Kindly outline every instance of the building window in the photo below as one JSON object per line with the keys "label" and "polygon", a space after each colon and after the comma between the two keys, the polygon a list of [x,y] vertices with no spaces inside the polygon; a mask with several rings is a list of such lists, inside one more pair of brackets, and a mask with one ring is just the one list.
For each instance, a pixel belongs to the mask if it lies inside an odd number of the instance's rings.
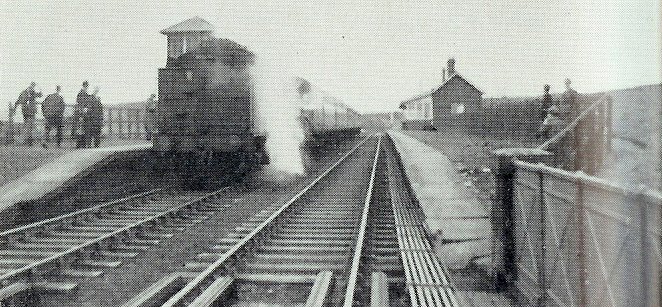
{"label": "building window", "polygon": [[456,103],[451,103],[451,113],[456,114],[462,114],[465,112],[465,108],[464,104]]}
{"label": "building window", "polygon": [[187,70],[186,73],[186,79],[190,81],[193,79],[193,74],[191,70]]}

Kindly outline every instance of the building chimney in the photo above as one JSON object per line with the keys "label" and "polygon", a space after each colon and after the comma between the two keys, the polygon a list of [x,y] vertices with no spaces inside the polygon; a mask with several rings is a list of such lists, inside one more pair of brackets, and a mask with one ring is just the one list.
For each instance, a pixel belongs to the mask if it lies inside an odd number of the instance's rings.
{"label": "building chimney", "polygon": [[454,58],[450,58],[447,62],[447,68],[448,76],[449,78],[455,74],[455,62]]}
{"label": "building chimney", "polygon": [[446,69],[444,69],[446,68],[442,69],[442,82],[445,82],[446,80]]}

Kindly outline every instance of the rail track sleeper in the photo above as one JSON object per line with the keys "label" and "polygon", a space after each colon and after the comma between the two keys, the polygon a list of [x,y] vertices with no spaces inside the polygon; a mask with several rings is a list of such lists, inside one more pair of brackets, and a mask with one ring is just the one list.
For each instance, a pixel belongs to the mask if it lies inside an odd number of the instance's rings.
{"label": "rail track sleeper", "polygon": [[378,263],[373,266],[374,269],[378,271],[389,272],[401,272],[403,269],[401,263],[387,263],[389,264],[383,263]]}
{"label": "rail track sleeper", "polygon": [[62,269],[64,270],[60,270],[59,275],[67,277],[80,278],[95,278],[100,276],[103,275],[103,271],[80,270],[78,269]]}
{"label": "rail track sleeper", "polygon": [[327,263],[272,263],[252,262],[245,265],[246,270],[263,272],[272,272],[270,273],[281,272],[285,273],[294,272],[308,272],[331,271],[342,271],[346,266],[342,263],[339,264]]}
{"label": "rail track sleeper", "polygon": [[231,289],[230,288],[234,282],[234,278],[230,277],[220,277],[215,280],[196,298],[187,306],[192,307],[197,307],[216,306],[216,302],[224,296],[228,296]]}
{"label": "rail track sleeper", "polygon": [[28,240],[28,242],[39,243],[63,243],[75,245],[81,244],[87,242],[88,240],[87,238],[63,237],[34,237]]}
{"label": "rail track sleeper", "polygon": [[333,224],[314,223],[310,221],[306,222],[303,222],[291,223],[286,226],[289,228],[302,229],[306,228],[306,230],[316,231],[314,230],[316,229],[326,229],[324,230],[333,229],[352,229],[356,228],[352,225],[342,224]]}
{"label": "rail track sleeper", "polygon": [[57,249],[64,250],[68,249],[74,246],[74,245],[62,243],[63,244],[49,243],[34,243],[22,242],[18,242],[10,245],[12,246],[10,247],[25,249],[32,249],[52,251]]}
{"label": "rail track sleeper", "polygon": [[389,294],[389,283],[387,275],[383,272],[372,272],[370,280],[370,307],[377,307],[388,306],[390,305]]}
{"label": "rail track sleeper", "polygon": [[217,241],[217,243],[222,244],[234,244],[240,241],[243,236],[241,237],[237,237],[231,236],[233,237],[226,237],[221,239]]}
{"label": "rail track sleeper", "polygon": [[167,233],[149,232],[145,232],[140,235],[141,239],[142,238],[158,240],[167,239],[172,237],[175,235],[172,233]]}
{"label": "rail track sleeper", "polygon": [[51,237],[76,238],[94,238],[102,236],[107,234],[110,232],[93,232],[75,231],[60,230],[56,231],[52,231],[46,234]]}
{"label": "rail track sleeper", "polygon": [[99,267],[114,268],[119,267],[122,263],[122,261],[111,261],[97,260],[87,259],[85,260],[78,261],[77,260],[76,265]]}
{"label": "rail track sleeper", "polygon": [[130,300],[122,305],[122,307],[148,307],[157,306],[165,300],[168,294],[181,286],[183,282],[182,273],[176,272],[163,277],[139,293]]}
{"label": "rail track sleeper", "polygon": [[150,247],[152,246],[140,245],[135,245],[123,243],[114,247],[114,250],[129,251],[138,251],[142,252],[147,251],[152,248]]}
{"label": "rail track sleeper", "polygon": [[244,282],[274,283],[281,284],[301,284],[314,283],[316,279],[316,275],[306,274],[288,274],[284,275],[280,274],[236,274],[234,279]]}
{"label": "rail track sleeper", "polygon": [[137,252],[123,252],[117,251],[103,250],[98,252],[99,255],[103,257],[116,258],[134,258],[140,254]]}
{"label": "rail track sleeper", "polygon": [[343,255],[318,255],[312,258],[311,255],[304,254],[300,254],[266,253],[259,253],[255,255],[255,259],[261,261],[273,261],[282,262],[287,261],[310,262],[319,262],[323,261],[342,262],[347,261],[347,256]]}
{"label": "rail track sleeper", "polygon": [[287,232],[274,234],[273,237],[279,239],[339,239],[346,238],[347,234],[343,233],[332,233],[328,234],[320,233],[310,233],[303,231],[294,233]]}
{"label": "rail track sleeper", "polygon": [[312,286],[311,291],[304,306],[307,307],[323,307],[330,301],[329,294],[333,278],[333,273],[330,271],[324,271],[318,273]]}
{"label": "rail track sleeper", "polygon": [[72,292],[78,288],[78,283],[53,282],[43,281],[41,282],[36,282],[32,284],[32,289],[40,291],[65,293],[69,293]]}
{"label": "rail track sleeper", "polygon": [[127,241],[127,242],[131,244],[140,245],[157,245],[162,241],[153,239],[147,239],[133,238]]}
{"label": "rail track sleeper", "polygon": [[213,263],[211,262],[187,262],[184,266],[185,269],[189,270],[200,271],[205,269],[211,265]]}
{"label": "rail track sleeper", "polygon": [[31,287],[28,283],[20,282],[16,282],[9,285],[3,286],[5,287],[0,288],[0,302],[1,302],[10,298],[16,295],[25,291],[29,290]]}
{"label": "rail track sleeper", "polygon": [[[21,249],[3,249],[5,250],[0,250],[0,256],[14,256],[37,257],[48,257],[56,254],[56,252],[50,251],[29,250]],[[3,273],[1,272],[0,272],[1,275]]]}
{"label": "rail track sleeper", "polygon": [[203,261],[215,261],[224,255],[222,254],[224,253],[201,253],[195,256],[196,260]]}
{"label": "rail track sleeper", "polygon": [[234,247],[234,245],[215,245],[211,247],[211,249],[216,250],[227,251]]}
{"label": "rail track sleeper", "polygon": [[109,233],[115,230],[117,228],[113,227],[95,226],[85,226],[80,225],[76,226],[70,226],[65,228],[64,230],[79,231],[93,231]]}
{"label": "rail track sleeper", "polygon": [[352,238],[344,238],[342,239],[324,239],[314,240],[316,239],[311,240],[297,239],[293,240],[281,239],[273,239],[269,240],[271,244],[277,245],[302,246],[308,246],[312,245],[317,246],[348,246],[352,243]]}

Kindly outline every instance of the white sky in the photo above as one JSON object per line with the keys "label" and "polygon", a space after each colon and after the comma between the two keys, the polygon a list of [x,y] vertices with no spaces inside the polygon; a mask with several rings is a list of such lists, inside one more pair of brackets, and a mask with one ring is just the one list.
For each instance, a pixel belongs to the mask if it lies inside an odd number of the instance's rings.
{"label": "white sky", "polygon": [[[0,0],[0,106],[13,101],[32,79],[47,93],[52,92],[55,84],[62,84],[66,101],[72,103],[83,79],[99,87],[105,104],[144,100],[157,89],[157,69],[165,64],[166,41],[160,30],[185,19],[198,15],[216,25],[216,36],[232,39],[251,48],[258,56],[286,58],[291,70],[362,111],[390,110],[396,108],[399,101],[431,89],[441,81],[441,71],[449,57],[456,57],[456,69],[483,90],[486,97],[539,95],[545,82],[551,84],[553,92],[562,90],[563,78],[570,77],[579,92],[592,92],[661,82],[661,56],[660,0],[581,0],[515,1],[511,0],[337,1],[250,1],[240,0],[220,1],[86,0],[28,1]],[[0,114],[6,114],[6,107],[0,107]]]}

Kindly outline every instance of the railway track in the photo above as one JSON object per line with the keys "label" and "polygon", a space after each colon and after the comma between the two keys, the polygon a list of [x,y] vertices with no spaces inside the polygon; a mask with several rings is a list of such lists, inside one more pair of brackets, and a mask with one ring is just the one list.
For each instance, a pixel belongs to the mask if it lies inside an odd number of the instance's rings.
{"label": "railway track", "polygon": [[[269,206],[237,228],[206,253],[200,254],[182,270],[163,277],[130,300],[122,307],[153,306],[434,306],[457,306],[452,288],[448,283],[427,239],[420,212],[413,203],[406,201],[407,194],[394,193],[393,189],[404,189],[404,180],[390,148],[385,148],[382,136],[365,139],[286,203]],[[395,196],[395,204],[390,200]]]}
{"label": "railway track", "polygon": [[203,221],[215,212],[229,205],[213,201],[226,189],[217,190],[211,193],[174,191],[159,189],[155,189],[60,216],[5,231],[0,233],[0,306],[25,306],[24,298],[35,291],[74,291],[78,283],[56,281],[63,279],[72,280],[97,277],[103,274],[103,268],[112,268],[121,265],[124,259],[132,258],[186,226]]}

